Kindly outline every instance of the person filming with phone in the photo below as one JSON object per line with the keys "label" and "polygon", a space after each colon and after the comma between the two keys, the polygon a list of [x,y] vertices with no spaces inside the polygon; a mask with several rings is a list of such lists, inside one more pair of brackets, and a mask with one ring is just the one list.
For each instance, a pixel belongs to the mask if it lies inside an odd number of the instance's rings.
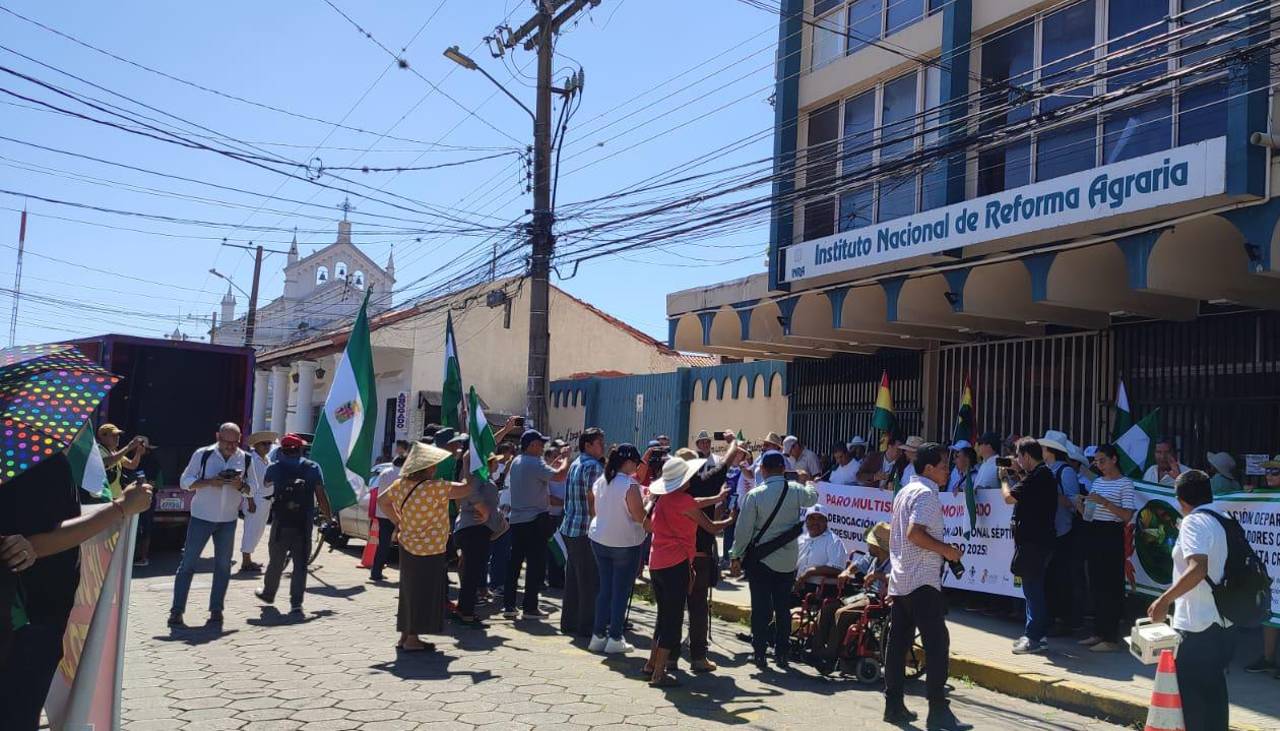
{"label": "person filming with phone", "polygon": [[209,626],[218,628],[222,625],[224,602],[230,578],[236,528],[241,500],[257,487],[248,453],[241,448],[241,430],[235,423],[226,423],[220,426],[215,444],[196,449],[180,479],[181,488],[195,492],[191,505],[191,515],[180,565],[177,572],[168,626],[175,628],[184,627],[183,616],[197,562],[211,538],[214,544],[214,571],[209,603]]}
{"label": "person filming with phone", "polygon": [[945,601],[940,587],[945,562],[958,577],[963,571],[960,548],[943,542],[945,534],[939,487],[947,483],[950,469],[947,449],[938,443],[923,443],[917,449],[913,464],[915,473],[909,482],[895,494],[892,505],[889,546],[890,562],[888,593],[891,602],[889,640],[884,672],[886,705],[883,721],[897,725],[908,725],[918,718],[904,703],[905,659],[912,646],[918,628],[926,658],[928,714],[925,727],[930,731],[963,731],[974,727],[957,720],[950,709],[946,696],[949,655],[949,636],[945,620]]}

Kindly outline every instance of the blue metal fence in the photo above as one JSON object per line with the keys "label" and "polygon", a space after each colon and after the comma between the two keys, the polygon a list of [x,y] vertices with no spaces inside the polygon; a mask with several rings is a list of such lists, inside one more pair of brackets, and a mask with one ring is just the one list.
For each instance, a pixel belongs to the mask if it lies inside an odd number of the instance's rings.
{"label": "blue metal fence", "polygon": [[714,381],[722,381],[736,393],[738,381],[744,376],[754,391],[756,376],[763,374],[768,391],[774,374],[781,373],[786,391],[786,364],[779,362],[755,362],[698,368],[682,368],[670,373],[609,377],[593,377],[553,382],[550,390],[552,403],[555,407],[585,405],[584,425],[603,428],[608,442],[632,442],[642,447],[657,434],[669,435],[673,445],[687,445],[689,437],[689,415],[694,382],[701,383],[704,390]]}

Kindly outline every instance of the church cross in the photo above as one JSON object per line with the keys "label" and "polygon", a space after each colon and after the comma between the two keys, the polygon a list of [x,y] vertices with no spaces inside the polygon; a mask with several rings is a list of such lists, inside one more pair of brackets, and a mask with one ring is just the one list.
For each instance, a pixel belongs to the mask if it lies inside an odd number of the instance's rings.
{"label": "church cross", "polygon": [[351,211],[356,210],[356,207],[351,204],[348,197],[344,197],[343,203],[338,206],[344,213],[343,221],[348,221],[348,213]]}

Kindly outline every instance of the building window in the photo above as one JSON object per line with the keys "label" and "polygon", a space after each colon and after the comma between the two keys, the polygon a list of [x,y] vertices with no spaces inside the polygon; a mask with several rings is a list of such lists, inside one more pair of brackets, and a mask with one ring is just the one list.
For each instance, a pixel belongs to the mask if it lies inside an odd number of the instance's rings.
{"label": "building window", "polygon": [[[941,79],[939,70],[928,65],[861,92],[838,104],[825,106],[809,114],[804,185],[803,241],[852,229],[913,214],[946,203],[946,160],[920,160],[921,144],[936,144],[940,136],[938,128]],[[884,177],[876,171],[893,164],[900,173]],[[837,160],[841,177],[835,179]]]}
{"label": "building window", "polygon": [[948,3],[944,0],[812,0],[811,11],[807,16],[811,30],[811,69],[816,69],[838,58],[843,54],[851,54],[864,47],[877,42],[923,19],[926,15],[939,11]]}
{"label": "building window", "polygon": [[842,7],[843,3],[838,0],[814,0],[812,34],[811,69],[817,69],[843,56],[845,48],[845,14]]}
{"label": "building window", "polygon": [[835,206],[829,190],[836,179],[840,109],[839,104],[832,104],[808,114],[807,146],[803,156],[804,174],[804,197],[808,200],[804,207],[804,240],[828,236],[834,232]]}
{"label": "building window", "polygon": [[358,289],[363,289],[365,286],[365,277],[362,271],[357,270],[352,276],[352,284]]}
{"label": "building window", "polygon": [[316,270],[316,275],[315,280],[317,285],[326,283],[329,279],[328,267],[323,266],[318,266]]}
{"label": "building window", "polygon": [[[1198,48],[1225,30],[1221,27],[1207,29],[1177,40],[1180,47],[1197,49],[1181,58],[1171,53],[1173,43],[1159,42],[1172,30],[1170,18],[1183,25],[1215,17],[1214,0],[1081,0],[1066,7],[1047,12],[989,35],[981,44],[981,74],[991,92],[983,94],[979,105],[987,113],[979,129],[989,132],[1036,118],[1035,131],[1025,128],[1014,132],[1011,142],[979,152],[977,194],[984,195],[1195,142],[1225,134],[1225,66],[1218,65],[1207,71],[1134,92],[1133,84],[1160,80],[1179,67],[1221,57],[1222,47]],[[1124,96],[1101,109],[1094,107],[1062,119],[1051,116],[1055,111],[1079,105],[1103,92]],[[1056,93],[1046,96],[1033,93],[1050,85]]]}
{"label": "building window", "polygon": [[341,280],[345,280],[348,273],[347,263],[340,261],[334,265],[334,278]]}

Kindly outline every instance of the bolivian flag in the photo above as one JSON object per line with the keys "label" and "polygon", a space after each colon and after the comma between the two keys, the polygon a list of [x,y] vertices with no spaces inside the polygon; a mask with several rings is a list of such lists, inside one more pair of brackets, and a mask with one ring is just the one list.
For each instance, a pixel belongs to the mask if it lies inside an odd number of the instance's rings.
{"label": "bolivian flag", "polygon": [[879,387],[871,423],[872,427],[881,430],[880,448],[882,452],[887,446],[888,439],[896,433],[897,425],[892,398],[889,387],[889,378],[886,370],[882,375],[881,383]]}
{"label": "bolivian flag", "polygon": [[976,443],[976,421],[974,417],[973,396],[970,380],[966,375],[960,404],[953,436],[953,442],[958,442],[962,440],[972,443]]}

